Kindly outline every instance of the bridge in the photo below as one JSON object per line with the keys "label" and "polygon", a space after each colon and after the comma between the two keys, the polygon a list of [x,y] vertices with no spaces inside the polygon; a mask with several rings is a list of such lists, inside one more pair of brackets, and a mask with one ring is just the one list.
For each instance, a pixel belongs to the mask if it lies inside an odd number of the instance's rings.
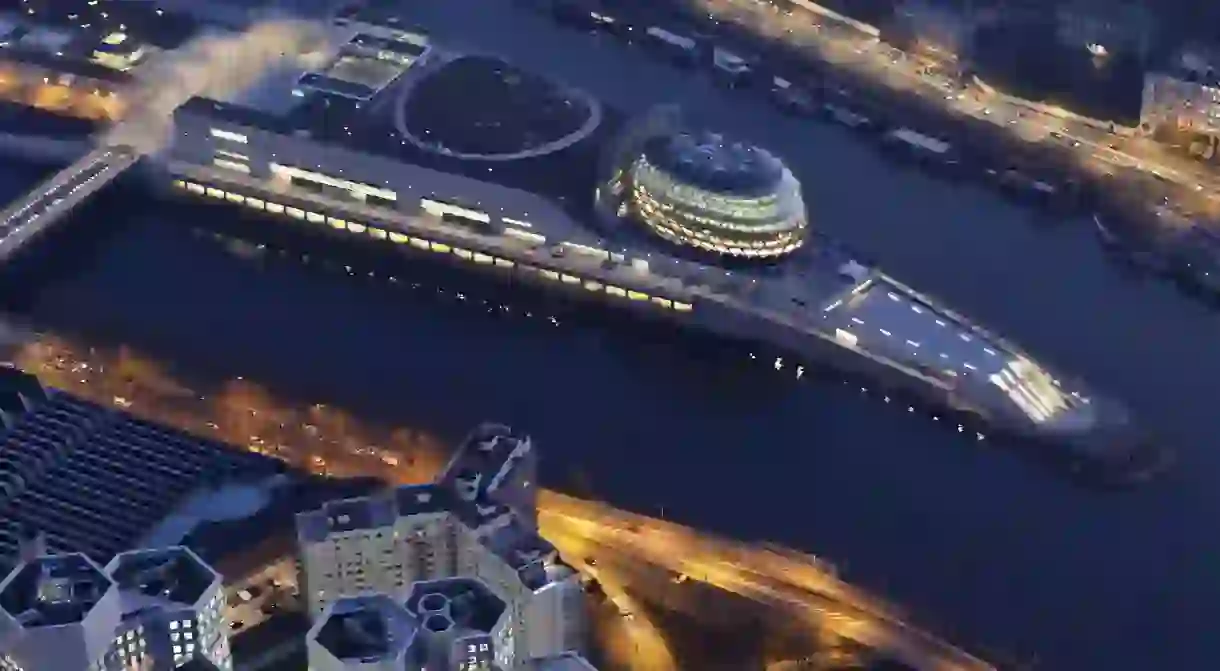
{"label": "bridge", "polygon": [[[116,179],[139,160],[139,155],[129,148],[103,146],[92,150],[38,185],[0,212],[0,265],[5,263],[39,235],[63,219],[79,205]],[[0,148],[11,151],[34,150],[30,154],[44,158],[60,157],[69,150],[69,146],[50,144],[54,141],[26,140],[24,149],[17,138],[9,138],[9,143],[0,142]]]}

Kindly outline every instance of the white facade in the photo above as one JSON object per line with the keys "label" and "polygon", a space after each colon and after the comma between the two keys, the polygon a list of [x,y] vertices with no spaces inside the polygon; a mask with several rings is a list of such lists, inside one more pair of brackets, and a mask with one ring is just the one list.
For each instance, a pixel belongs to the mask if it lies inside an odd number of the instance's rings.
{"label": "white facade", "polygon": [[[220,613],[223,603],[221,578],[190,550],[181,548],[141,550],[120,554],[103,571],[83,555],[42,556],[23,563],[13,571],[0,588],[0,671],[171,671],[194,657],[205,658],[221,671],[232,670],[226,624]],[[62,615],[71,604],[69,594],[91,594],[70,621]],[[62,590],[57,572],[61,566],[65,576]]]}
{"label": "white facade", "polygon": [[228,625],[221,613],[225,605],[222,578],[192,551],[184,547],[135,550],[117,555],[105,569],[114,581],[123,605],[124,621],[117,630],[104,668],[119,671],[135,668],[157,671],[173,669],[196,657],[205,658],[221,671],[229,671],[233,668],[228,638]]}
{"label": "white facade", "polygon": [[380,496],[328,503],[323,509],[297,516],[302,589],[315,620],[340,598],[381,593],[401,602],[418,582],[460,577],[477,579],[506,605],[506,640],[497,641],[497,663],[506,671],[520,669],[531,658],[551,656],[583,647],[585,632],[584,600],[578,574],[560,560],[554,548],[537,535],[532,514],[492,500],[531,501],[533,460],[528,454],[528,439],[484,427],[470,438],[436,484],[404,487]]}

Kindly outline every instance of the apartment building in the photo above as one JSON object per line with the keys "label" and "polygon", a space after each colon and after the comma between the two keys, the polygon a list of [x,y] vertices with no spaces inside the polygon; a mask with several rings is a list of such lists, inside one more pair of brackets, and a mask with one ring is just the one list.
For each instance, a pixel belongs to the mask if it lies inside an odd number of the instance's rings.
{"label": "apartment building", "polygon": [[562,561],[555,549],[537,534],[534,490],[536,459],[529,439],[499,425],[484,425],[472,432],[440,478],[432,484],[401,487],[379,495],[329,503],[319,510],[297,516],[302,592],[316,621],[341,599],[368,594],[382,594],[404,604],[418,584],[450,578],[471,578],[483,584],[504,604],[506,623],[513,633],[511,646],[500,645],[500,666],[508,671],[522,668],[526,661],[582,648],[586,634],[583,594],[577,573]]}

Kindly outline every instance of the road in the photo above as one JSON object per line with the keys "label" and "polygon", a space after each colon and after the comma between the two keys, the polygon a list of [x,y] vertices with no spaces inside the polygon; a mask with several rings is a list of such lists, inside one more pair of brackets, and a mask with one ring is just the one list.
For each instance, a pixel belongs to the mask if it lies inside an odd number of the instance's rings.
{"label": "road", "polygon": [[[638,671],[668,671],[679,668],[661,630],[645,617],[645,610],[630,593],[633,571],[653,569],[667,575],[679,574],[792,614],[816,633],[827,630],[871,648],[888,651],[927,671],[984,670],[992,667],[905,623],[898,610],[836,578],[832,569],[812,557],[792,551],[736,543],[708,536],[686,527],[618,510],[605,505],[545,490],[540,500],[540,524],[543,535],[580,569],[601,584],[610,603],[624,616],[611,637],[616,647],[630,650]],[[114,404],[151,419],[206,434],[262,452],[271,444],[297,443],[304,449],[278,455],[315,472],[376,475],[398,482],[421,482],[435,473],[444,459],[435,446],[424,441],[387,448],[369,444],[378,432],[339,412],[324,423],[315,407],[299,410],[286,407],[244,382],[216,399],[190,390],[159,367],[130,353],[108,353],[46,338],[20,348],[13,361],[48,384],[102,403]],[[385,458],[391,450],[400,452],[402,460]],[[425,454],[406,460],[404,451]]]}
{"label": "road", "polygon": [[779,554],[766,549],[713,538],[679,525],[637,515],[548,491],[540,500],[540,525],[544,535],[562,550],[578,538],[609,551],[621,553],[636,563],[647,564],[785,611],[807,625],[812,635],[824,629],[873,649],[885,650],[919,669],[942,671],[954,669],[987,669],[993,667],[904,623],[897,611],[839,580],[814,558]]}
{"label": "road", "polygon": [[797,45],[817,57],[849,72],[894,89],[910,92],[939,104],[952,114],[969,116],[1005,128],[1026,141],[1054,143],[1074,151],[1082,167],[1113,173],[1114,168],[1138,170],[1196,192],[1206,192],[1210,198],[1220,199],[1220,178],[1206,167],[1190,159],[1172,155],[1150,140],[1132,136],[1130,132],[1114,133],[1106,122],[1081,117],[1066,110],[1035,104],[999,93],[985,85],[964,87],[951,76],[924,61],[878,41],[876,37],[823,21],[810,21],[810,14],[802,10],[778,11],[774,5],[746,0],[701,0],[710,16],[748,26],[760,34]]}

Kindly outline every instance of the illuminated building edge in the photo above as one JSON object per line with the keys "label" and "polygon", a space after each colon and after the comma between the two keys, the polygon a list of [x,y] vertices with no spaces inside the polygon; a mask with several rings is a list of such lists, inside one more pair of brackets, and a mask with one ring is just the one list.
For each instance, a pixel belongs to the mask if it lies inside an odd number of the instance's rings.
{"label": "illuminated building edge", "polygon": [[259,212],[279,217],[290,218],[413,250],[430,252],[443,257],[491,268],[505,270],[525,277],[559,284],[624,301],[642,303],[677,312],[691,312],[694,308],[694,301],[674,299],[608,283],[604,278],[587,277],[541,264],[526,263],[447,242],[436,241],[417,235],[410,235],[365,222],[326,215],[265,199],[265,195],[254,196],[203,184],[194,181],[175,179],[173,187],[186,193],[219,201],[243,205]]}
{"label": "illuminated building edge", "polygon": [[[775,258],[791,253],[802,245],[806,236],[806,215],[795,177],[786,169],[776,192],[757,198],[700,192],[696,187],[678,183],[662,169],[641,156],[630,167],[624,183],[616,187],[628,191],[624,203],[628,213],[648,227],[653,233],[670,242],[717,254],[748,258]],[[717,210],[736,210],[743,213],[730,217],[721,215]],[[709,207],[709,200],[720,206],[716,208]],[[742,211],[756,209],[747,216]]]}

